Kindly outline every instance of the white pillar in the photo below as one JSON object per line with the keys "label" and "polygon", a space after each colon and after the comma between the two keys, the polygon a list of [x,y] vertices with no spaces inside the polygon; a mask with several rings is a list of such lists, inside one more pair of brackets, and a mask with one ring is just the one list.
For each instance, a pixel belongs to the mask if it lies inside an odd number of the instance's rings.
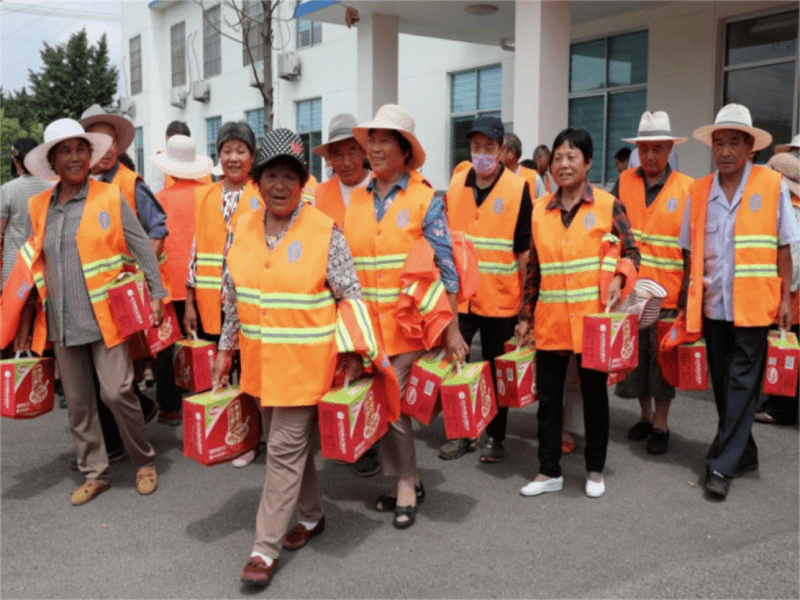
{"label": "white pillar", "polygon": [[555,137],[568,123],[569,55],[571,15],[571,1],[517,1],[515,11],[515,39],[513,120],[514,132],[523,140],[523,158],[531,158],[534,148],[540,144],[551,145]]}
{"label": "white pillar", "polygon": [[387,103],[398,103],[398,40],[399,22],[398,17],[374,13],[362,14],[357,33],[358,103],[358,121],[363,122],[372,118],[379,107]]}

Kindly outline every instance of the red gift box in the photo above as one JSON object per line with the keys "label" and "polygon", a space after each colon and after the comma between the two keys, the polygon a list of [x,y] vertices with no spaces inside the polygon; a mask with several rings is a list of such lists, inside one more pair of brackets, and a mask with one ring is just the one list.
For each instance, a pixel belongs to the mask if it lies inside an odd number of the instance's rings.
{"label": "red gift box", "polygon": [[638,323],[635,315],[627,313],[597,313],[584,316],[582,367],[608,373],[634,370],[638,365]]}
{"label": "red gift box", "polygon": [[149,296],[142,271],[138,272],[134,274],[124,273],[113,284],[109,285],[107,291],[111,306],[112,316],[123,337],[127,337],[139,331],[143,331],[152,326],[150,318],[151,312]]}
{"label": "red gift box", "polygon": [[677,355],[677,348],[673,351],[669,351],[665,352],[660,350],[663,339],[670,331],[676,320],[673,318],[661,319],[657,322],[657,348],[659,348],[657,360],[661,371],[662,376],[667,383],[674,387],[679,387],[679,371]]}
{"label": "red gift box", "polygon": [[2,398],[0,402],[2,416],[15,419],[33,418],[52,411],[54,407],[54,384],[55,380],[53,359],[33,357],[29,352],[27,357],[21,358],[18,352],[15,358],[0,361],[0,384],[2,391]]}
{"label": "red gift box", "polygon": [[535,360],[536,350],[531,346],[517,349],[495,358],[495,366],[497,386],[497,406],[521,408],[536,401]]}
{"label": "red gift box", "polygon": [[800,363],[800,346],[794,333],[788,332],[784,337],[779,331],[770,331],[768,339],[766,366],[763,387],[764,393],[790,397],[796,396],[798,383],[798,363]]}
{"label": "red gift box", "polygon": [[182,336],[174,306],[171,302],[164,305],[164,319],[159,327],[149,327],[145,331],[136,333],[128,339],[132,359],[151,357],[168,348],[181,339]]}
{"label": "red gift box", "polygon": [[517,343],[516,337],[514,336],[504,343],[504,353],[512,352],[519,347]]}
{"label": "red gift box", "polygon": [[380,379],[365,377],[351,384],[330,390],[318,403],[318,409],[322,457],[354,463],[388,430],[388,422],[384,400],[385,395]]}
{"label": "red gift box", "polygon": [[205,465],[212,465],[230,460],[256,447],[260,441],[259,408],[255,399],[236,388],[223,388],[223,389],[187,397],[183,399],[183,449],[184,455]]}
{"label": "red gift box", "polygon": [[401,412],[428,426],[432,421],[442,410],[439,389],[442,382],[454,369],[454,364],[444,359],[444,352],[439,351],[428,353],[416,361],[412,367],[405,393],[401,401]]}
{"label": "red gift box", "polygon": [[490,365],[488,361],[466,364],[443,381],[440,390],[447,439],[470,438],[478,438],[497,412]]}
{"label": "red gift box", "polygon": [[708,386],[707,359],[706,346],[705,340],[702,339],[692,344],[687,344],[679,345],[677,350],[678,372],[678,388],[685,390],[706,390]]}
{"label": "red gift box", "polygon": [[216,345],[212,342],[194,339],[195,340],[180,340],[175,343],[175,351],[173,365],[176,385],[193,392],[202,392],[212,388],[212,372],[214,361],[216,357]]}

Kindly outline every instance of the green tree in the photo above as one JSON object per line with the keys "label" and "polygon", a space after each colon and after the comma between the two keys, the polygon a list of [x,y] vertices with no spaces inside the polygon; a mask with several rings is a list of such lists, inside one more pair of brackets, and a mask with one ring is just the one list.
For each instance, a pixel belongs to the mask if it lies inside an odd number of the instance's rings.
{"label": "green tree", "polygon": [[32,88],[31,105],[41,123],[48,124],[56,119],[68,117],[78,119],[84,110],[95,103],[105,106],[110,105],[117,90],[118,69],[110,63],[105,33],[96,45],[89,44],[85,28],[70,37],[67,43],[51,47],[46,41],[40,54],[44,64],[39,73],[29,70],[29,80]]}
{"label": "green tree", "polygon": [[32,137],[41,143],[43,140],[43,129],[40,123],[34,121],[30,124],[30,128],[24,128],[20,123],[18,119],[7,115],[5,106],[0,106],[0,139],[3,142],[2,153],[0,153],[0,183],[4,183],[11,179],[11,167],[10,148],[16,140],[22,137]]}

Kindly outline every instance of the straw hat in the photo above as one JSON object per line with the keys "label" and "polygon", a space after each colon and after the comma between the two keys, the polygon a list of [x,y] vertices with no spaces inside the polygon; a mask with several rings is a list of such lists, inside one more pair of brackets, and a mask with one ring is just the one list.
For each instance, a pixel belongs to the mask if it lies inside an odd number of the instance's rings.
{"label": "straw hat", "polygon": [[412,146],[412,158],[406,169],[411,170],[417,169],[425,163],[425,152],[414,133],[415,123],[413,116],[408,110],[398,105],[390,104],[384,104],[377,112],[372,120],[352,128],[353,134],[357,141],[365,148],[367,147],[369,129],[386,129],[398,131]]}
{"label": "straw hat", "polygon": [[676,144],[680,144],[685,142],[689,139],[685,137],[677,137],[672,135],[671,130],[669,116],[665,111],[658,111],[652,112],[646,111],[641,115],[637,136],[632,138],[621,138],[624,142],[634,143],[648,141],[671,141]]}
{"label": "straw hat", "polygon": [[55,121],[48,125],[44,132],[44,142],[28,152],[24,160],[25,166],[33,176],[41,179],[57,181],[59,177],[53,170],[48,161],[48,154],[51,149],[62,141],[74,138],[80,138],[85,140],[92,146],[92,153],[90,161],[90,167],[102,159],[111,147],[112,140],[109,135],[101,133],[86,133],[80,123],[72,119],[64,118]]}
{"label": "straw hat", "polygon": [[199,179],[206,176],[211,170],[213,166],[212,158],[197,155],[194,141],[189,137],[182,135],[173,135],[168,139],[166,152],[161,152],[148,156],[148,161],[158,169],[176,178],[183,179]]}
{"label": "straw hat", "polygon": [[94,104],[83,112],[79,121],[81,126],[86,130],[91,126],[95,124],[102,123],[108,124],[114,128],[116,132],[118,153],[122,154],[126,151],[133,141],[134,137],[134,126],[127,118],[106,112],[99,104]]}
{"label": "straw hat", "polygon": [[729,129],[739,130],[751,135],[755,138],[753,150],[757,151],[766,148],[772,141],[772,136],[767,131],[752,126],[752,119],[749,109],[742,105],[733,103],[725,106],[718,113],[713,125],[707,125],[696,129],[692,135],[695,139],[711,147],[713,133],[718,130]]}
{"label": "straw hat", "polygon": [[769,160],[767,164],[768,167],[782,174],[782,179],[786,184],[792,194],[800,196],[800,159],[787,152],[784,152],[773,155]]}
{"label": "straw hat", "polygon": [[796,134],[788,144],[780,144],[775,146],[774,151],[776,154],[781,153],[786,153],[795,150],[800,149],[800,134]]}
{"label": "straw hat", "polygon": [[354,138],[353,128],[357,127],[357,122],[355,117],[350,114],[344,113],[335,116],[331,119],[327,143],[318,146],[312,149],[313,154],[329,159],[330,146],[336,142]]}

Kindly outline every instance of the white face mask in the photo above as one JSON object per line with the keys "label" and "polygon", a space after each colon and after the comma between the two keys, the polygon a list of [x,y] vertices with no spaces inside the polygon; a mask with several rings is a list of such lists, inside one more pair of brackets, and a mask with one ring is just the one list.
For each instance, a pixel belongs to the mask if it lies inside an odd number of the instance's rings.
{"label": "white face mask", "polygon": [[482,177],[489,175],[495,171],[499,161],[499,157],[496,155],[482,154],[471,154],[473,167],[477,175]]}

